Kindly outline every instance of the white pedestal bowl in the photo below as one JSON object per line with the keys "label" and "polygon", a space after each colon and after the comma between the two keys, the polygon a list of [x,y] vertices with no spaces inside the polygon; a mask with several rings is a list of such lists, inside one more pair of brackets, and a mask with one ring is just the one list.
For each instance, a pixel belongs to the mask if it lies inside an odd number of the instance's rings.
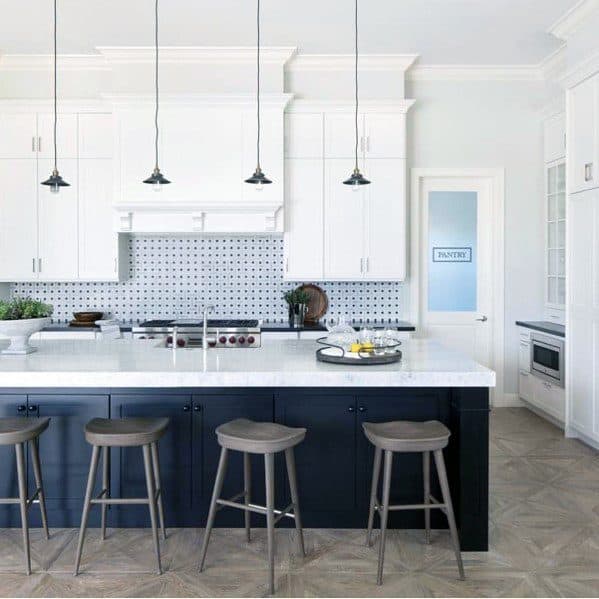
{"label": "white pedestal bowl", "polygon": [[29,339],[31,335],[43,329],[51,323],[51,319],[48,316],[43,318],[39,318],[16,320],[0,320],[0,335],[4,335],[10,338],[10,344],[8,348],[2,350],[0,354],[17,355],[25,355],[38,350],[29,344]]}

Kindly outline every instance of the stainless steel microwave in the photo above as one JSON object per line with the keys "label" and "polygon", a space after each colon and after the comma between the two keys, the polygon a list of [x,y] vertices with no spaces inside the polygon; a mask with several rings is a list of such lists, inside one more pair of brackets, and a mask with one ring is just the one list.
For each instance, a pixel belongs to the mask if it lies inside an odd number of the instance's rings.
{"label": "stainless steel microwave", "polygon": [[531,336],[531,359],[530,368],[532,373],[538,377],[563,387],[565,386],[565,362],[564,341],[549,336],[533,333]]}

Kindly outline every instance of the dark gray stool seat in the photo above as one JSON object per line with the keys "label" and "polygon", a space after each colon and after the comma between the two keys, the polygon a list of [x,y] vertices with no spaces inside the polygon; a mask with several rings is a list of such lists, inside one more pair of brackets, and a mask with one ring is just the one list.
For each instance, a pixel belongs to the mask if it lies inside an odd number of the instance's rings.
{"label": "dark gray stool seat", "polygon": [[269,422],[256,422],[246,419],[237,419],[216,427],[216,432],[220,446],[239,451],[259,454],[274,453],[293,447],[304,440],[306,432],[306,428],[291,428],[280,424]]}
{"label": "dark gray stool seat", "polygon": [[[377,580],[377,584],[382,584],[386,533],[389,511],[422,509],[425,514],[425,526],[426,542],[430,543],[430,509],[441,509],[447,517],[460,577],[464,580],[464,572],[457,530],[442,450],[447,446],[451,434],[445,425],[437,421],[416,422],[410,421],[395,421],[380,423],[363,423],[364,434],[375,447],[367,536],[367,546],[372,545],[372,532],[375,512],[380,515],[381,528]],[[423,504],[397,505],[390,505],[390,490],[393,453],[423,453],[424,500]],[[443,499],[442,503],[430,494],[430,453],[433,453]],[[381,466],[381,460],[384,451],[383,499],[380,503],[377,497]]]}
{"label": "dark gray stool seat", "polygon": [[[16,504],[20,506],[26,573],[31,575],[31,565],[28,518],[28,510],[34,502],[39,502],[42,524],[47,539],[49,538],[49,534],[39,452],[39,436],[49,427],[50,418],[0,418],[0,445],[15,445],[19,498],[0,498],[0,505]],[[36,488],[33,495],[29,498],[28,484],[26,470],[26,443],[28,443],[31,451],[31,461]],[[24,406],[18,410],[26,410]]]}
{"label": "dark gray stool seat", "polygon": [[[111,419],[95,418],[87,423],[84,430],[86,441],[93,446],[76,555],[74,575],[78,575],[89,514],[92,505],[101,504],[101,540],[106,538],[106,525],[107,507],[112,504],[127,505],[148,504],[150,515],[158,573],[162,573],[157,521],[159,517],[163,539],[166,539],[160,470],[157,441],[165,434],[169,424],[169,418],[135,418]],[[142,447],[147,493],[147,498],[110,498],[110,447]],[[92,498],[101,450],[103,455],[102,489],[97,497]]]}
{"label": "dark gray stool seat", "polygon": [[432,451],[436,449],[442,449],[447,446],[450,432],[445,425],[438,421],[415,422],[409,421],[394,421],[382,423],[363,423],[363,427],[366,437],[376,446],[382,449],[397,452],[413,452]]}
{"label": "dark gray stool seat", "polygon": [[99,446],[118,447],[141,446],[157,442],[164,435],[169,423],[168,418],[135,418],[113,419],[94,418],[85,425],[85,436],[88,443]]}
{"label": "dark gray stool seat", "polygon": [[[274,526],[283,516],[295,519],[298,546],[302,557],[305,554],[294,459],[294,447],[304,440],[306,432],[306,428],[292,428],[271,422],[256,422],[246,419],[237,419],[221,425],[215,430],[221,451],[201,552],[200,572],[203,570],[209,542],[217,511],[225,506],[245,510],[245,518],[246,540],[250,542],[250,512],[266,515],[267,521],[267,535],[269,570],[269,593],[274,594]],[[225,476],[229,450],[243,452],[244,476],[244,490],[233,497],[226,499],[220,497]],[[291,503],[282,510],[275,510],[274,505],[275,490],[274,485],[274,454],[284,450],[291,497]],[[266,507],[251,503],[251,469],[250,454],[264,454],[266,493]]]}
{"label": "dark gray stool seat", "polygon": [[50,421],[50,418],[2,418],[0,421],[0,445],[14,445],[30,441],[38,436],[47,429]]}

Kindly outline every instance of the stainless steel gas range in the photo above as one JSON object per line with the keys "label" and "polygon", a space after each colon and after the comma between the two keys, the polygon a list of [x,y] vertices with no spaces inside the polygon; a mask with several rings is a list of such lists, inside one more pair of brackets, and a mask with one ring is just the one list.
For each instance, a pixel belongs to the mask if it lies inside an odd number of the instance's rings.
{"label": "stainless steel gas range", "polygon": [[[134,339],[154,339],[165,342],[165,346],[170,347],[174,344],[178,347],[203,347],[203,321],[199,319],[158,319],[146,321],[132,328],[132,334]],[[206,324],[207,342],[207,348],[233,348],[246,349],[260,347],[261,343],[261,331],[258,320],[224,319],[208,319]]]}

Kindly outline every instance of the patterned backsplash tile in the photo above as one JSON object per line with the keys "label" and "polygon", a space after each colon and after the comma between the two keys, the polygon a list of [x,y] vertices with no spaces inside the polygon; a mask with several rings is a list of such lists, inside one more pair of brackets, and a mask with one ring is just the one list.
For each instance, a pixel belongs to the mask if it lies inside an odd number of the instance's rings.
{"label": "patterned backsplash tile", "polygon": [[[283,280],[283,240],[280,236],[259,236],[185,237],[159,236],[132,236],[129,240],[129,257],[130,279],[119,283],[18,283],[11,286],[12,295],[31,296],[54,305],[54,321],[68,322],[75,311],[98,309],[124,321],[135,321],[158,317],[196,317],[204,304],[214,304],[219,317],[250,317],[279,322],[287,319],[286,306],[282,297],[283,293],[296,285]],[[329,300],[328,317],[336,318],[340,316],[356,319],[394,320],[400,318],[401,283],[373,282],[332,282],[319,284],[327,293]]]}

